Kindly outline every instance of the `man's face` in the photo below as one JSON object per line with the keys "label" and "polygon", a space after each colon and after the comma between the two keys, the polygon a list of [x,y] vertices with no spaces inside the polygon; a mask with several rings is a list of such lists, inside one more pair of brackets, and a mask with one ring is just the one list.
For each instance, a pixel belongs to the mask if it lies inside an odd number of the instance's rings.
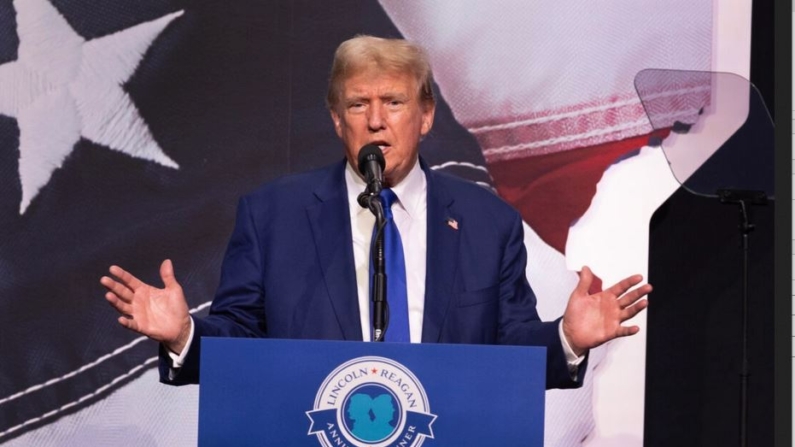
{"label": "man's face", "polygon": [[357,159],[359,151],[364,145],[372,143],[380,147],[385,158],[384,183],[388,186],[394,186],[404,179],[417,159],[420,139],[430,131],[433,122],[434,110],[433,105],[423,104],[419,97],[419,88],[414,78],[409,73],[391,73],[372,68],[349,78],[344,82],[340,102],[331,113],[336,132],[345,145],[346,157],[353,167],[357,167]]}

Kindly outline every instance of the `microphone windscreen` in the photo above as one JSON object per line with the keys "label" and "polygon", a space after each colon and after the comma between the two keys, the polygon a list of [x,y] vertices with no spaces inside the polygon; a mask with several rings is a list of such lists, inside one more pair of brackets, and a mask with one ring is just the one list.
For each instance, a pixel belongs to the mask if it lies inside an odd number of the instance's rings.
{"label": "microphone windscreen", "polygon": [[376,144],[367,144],[361,148],[358,154],[358,168],[361,174],[365,175],[366,166],[368,161],[377,161],[382,171],[385,167],[385,160],[381,150]]}

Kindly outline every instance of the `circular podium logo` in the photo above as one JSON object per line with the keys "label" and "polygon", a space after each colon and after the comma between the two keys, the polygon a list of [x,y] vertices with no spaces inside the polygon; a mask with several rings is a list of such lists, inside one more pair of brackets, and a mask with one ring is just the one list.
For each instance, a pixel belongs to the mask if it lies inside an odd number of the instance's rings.
{"label": "circular podium logo", "polygon": [[436,418],[430,411],[426,394],[421,384],[409,369],[394,360],[381,357],[368,356],[353,359],[341,365],[329,374],[319,389],[312,410],[305,412],[311,421],[308,435],[315,435],[323,446],[337,446],[341,445],[386,447],[391,445],[420,446],[426,437],[433,438],[431,425]]}

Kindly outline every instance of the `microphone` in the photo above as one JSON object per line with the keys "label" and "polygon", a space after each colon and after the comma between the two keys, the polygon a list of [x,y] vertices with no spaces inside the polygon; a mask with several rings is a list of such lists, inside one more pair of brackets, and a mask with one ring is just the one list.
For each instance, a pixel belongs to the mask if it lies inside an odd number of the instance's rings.
{"label": "microphone", "polygon": [[[358,155],[358,167],[359,171],[365,178],[367,185],[367,192],[372,195],[378,195],[382,189],[383,181],[383,171],[385,167],[385,160],[381,150],[376,144],[368,144],[361,148]],[[361,199],[358,201],[361,203]]]}

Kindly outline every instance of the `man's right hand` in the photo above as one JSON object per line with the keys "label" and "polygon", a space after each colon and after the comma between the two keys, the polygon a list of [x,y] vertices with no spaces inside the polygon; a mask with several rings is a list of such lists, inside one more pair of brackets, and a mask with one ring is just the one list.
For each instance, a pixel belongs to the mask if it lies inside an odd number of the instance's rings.
{"label": "man's right hand", "polygon": [[108,291],[104,297],[121,315],[117,320],[121,325],[162,343],[168,349],[177,354],[181,353],[185,346],[189,337],[191,325],[188,307],[182,288],[175,278],[171,260],[164,260],[160,268],[160,275],[165,286],[162,290],[144,283],[128,272],[117,266],[111,266],[109,270],[112,277],[104,276],[99,281]]}

